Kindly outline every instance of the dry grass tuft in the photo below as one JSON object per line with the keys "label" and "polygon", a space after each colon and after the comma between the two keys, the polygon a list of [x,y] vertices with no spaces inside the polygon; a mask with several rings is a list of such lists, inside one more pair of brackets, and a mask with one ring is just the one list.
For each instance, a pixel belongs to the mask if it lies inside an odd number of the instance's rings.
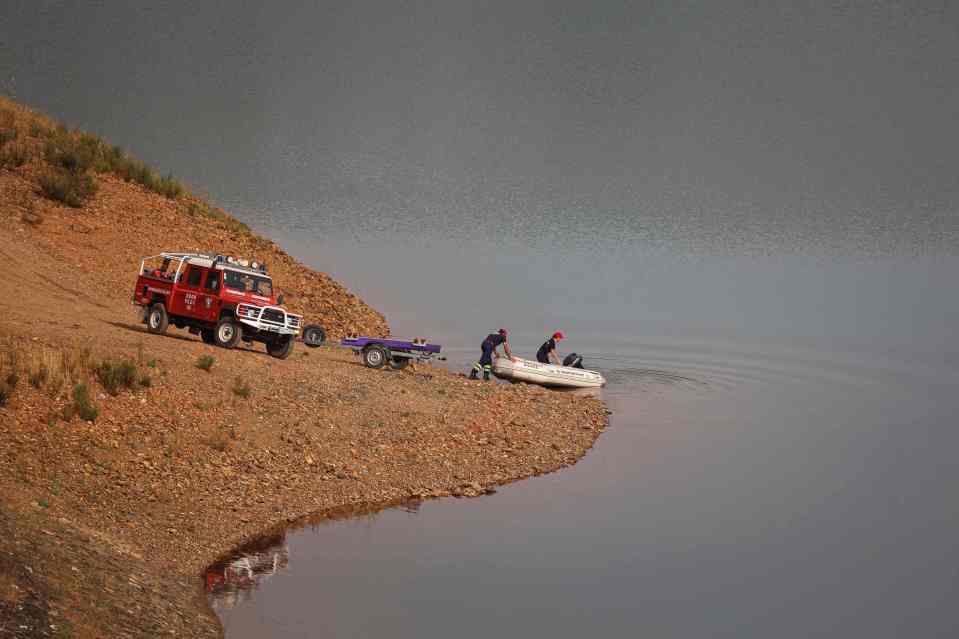
{"label": "dry grass tuft", "polygon": [[135,363],[127,359],[117,362],[106,360],[103,361],[95,367],[94,371],[98,380],[105,390],[112,396],[116,396],[122,388],[133,389],[138,382],[138,371]]}
{"label": "dry grass tuft", "polygon": [[17,139],[19,133],[16,127],[16,117],[13,109],[3,108],[0,111],[0,148],[7,144],[7,143]]}
{"label": "dry grass tuft", "polygon": [[15,389],[21,373],[25,374],[28,381],[36,389],[44,388],[53,397],[58,396],[63,388],[87,381],[93,372],[92,357],[89,347],[78,345],[72,345],[61,347],[53,347],[32,342],[20,342],[8,339],[0,343],[0,375],[11,390]]}
{"label": "dry grass tuft", "polygon": [[91,197],[97,192],[97,186],[92,176],[87,173],[81,173],[69,171],[53,170],[43,174],[39,178],[39,182],[42,193],[48,198],[62,203],[74,208],[80,208]]}
{"label": "dry grass tuft", "polygon": [[215,358],[210,355],[203,355],[197,359],[196,363],[196,367],[209,373],[211,369],[215,362]]}
{"label": "dry grass tuft", "polygon": [[11,169],[19,167],[25,164],[29,161],[30,157],[29,149],[26,145],[19,143],[11,143],[13,144],[0,145],[0,168],[6,168]]}
{"label": "dry grass tuft", "polygon": [[74,386],[73,393],[73,402],[65,406],[63,412],[63,416],[65,420],[70,421],[74,416],[78,416],[82,419],[89,422],[95,421],[99,414],[99,410],[94,404],[90,395],[89,387],[84,383],[79,383]]}
{"label": "dry grass tuft", "polygon": [[250,386],[239,376],[235,380],[232,389],[233,394],[244,399],[249,398],[252,393]]}

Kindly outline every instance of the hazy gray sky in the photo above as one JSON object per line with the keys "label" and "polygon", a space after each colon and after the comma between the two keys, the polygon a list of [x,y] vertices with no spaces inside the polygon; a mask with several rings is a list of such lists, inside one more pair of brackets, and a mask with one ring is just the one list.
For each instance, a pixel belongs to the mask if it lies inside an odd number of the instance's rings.
{"label": "hazy gray sky", "polygon": [[667,218],[678,213],[720,232],[740,233],[754,226],[793,225],[815,235],[841,216],[850,230],[869,226],[878,236],[905,225],[925,228],[926,239],[955,234],[959,188],[956,169],[959,144],[959,4],[942,2],[463,2],[410,3],[98,2],[72,3],[13,0],[0,7],[0,67],[5,91],[71,123],[95,130],[241,210],[304,210],[322,201],[375,216],[379,210],[401,222],[466,223],[482,214],[494,227],[517,215],[533,220],[588,215]]}

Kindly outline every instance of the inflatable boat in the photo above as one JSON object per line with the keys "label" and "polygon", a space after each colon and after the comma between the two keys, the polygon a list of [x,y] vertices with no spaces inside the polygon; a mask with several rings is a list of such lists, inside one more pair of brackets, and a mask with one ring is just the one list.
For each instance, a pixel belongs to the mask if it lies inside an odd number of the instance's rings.
{"label": "inflatable boat", "polygon": [[517,358],[513,362],[506,357],[500,357],[494,361],[492,372],[499,378],[517,382],[526,382],[549,387],[584,388],[600,387],[605,385],[606,380],[600,373],[577,367],[541,363],[537,361]]}

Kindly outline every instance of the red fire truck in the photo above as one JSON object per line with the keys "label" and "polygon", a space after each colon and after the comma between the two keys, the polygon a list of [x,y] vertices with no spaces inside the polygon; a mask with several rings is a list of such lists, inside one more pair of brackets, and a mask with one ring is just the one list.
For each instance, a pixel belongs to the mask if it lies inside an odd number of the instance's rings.
{"label": "red fire truck", "polygon": [[241,340],[262,342],[271,356],[285,360],[292,352],[295,338],[300,332],[303,317],[288,312],[282,307],[283,295],[277,296],[265,265],[222,255],[166,252],[142,259],[132,302],[145,308],[143,320],[150,332],[162,334],[170,324],[200,336],[204,342],[226,348],[234,348]]}

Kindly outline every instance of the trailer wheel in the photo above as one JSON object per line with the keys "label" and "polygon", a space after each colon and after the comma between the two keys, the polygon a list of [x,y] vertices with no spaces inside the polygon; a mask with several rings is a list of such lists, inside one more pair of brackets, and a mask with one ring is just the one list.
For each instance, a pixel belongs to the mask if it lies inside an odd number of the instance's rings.
{"label": "trailer wheel", "polygon": [[266,349],[270,356],[280,359],[285,359],[289,357],[293,350],[294,344],[294,340],[292,336],[286,336],[275,341],[266,343]]}
{"label": "trailer wheel", "polygon": [[403,358],[394,356],[390,358],[389,363],[390,368],[394,370],[401,370],[406,368],[410,364],[411,360],[410,358]]}
{"label": "trailer wheel", "polygon": [[169,322],[168,316],[164,306],[159,303],[154,303],[149,309],[147,315],[147,326],[149,331],[156,334],[163,334],[167,329]]}
{"label": "trailer wheel", "polygon": [[368,367],[376,369],[381,368],[390,358],[388,351],[385,347],[379,344],[372,344],[364,348],[363,353],[364,362]]}
{"label": "trailer wheel", "polygon": [[215,333],[214,329],[200,329],[200,336],[203,342],[207,344],[215,345]]}
{"label": "trailer wheel", "polygon": [[241,330],[231,317],[224,317],[218,322],[214,331],[214,343],[218,346],[229,349],[235,348],[241,337]]}
{"label": "trailer wheel", "polygon": [[325,340],[325,330],[319,325],[308,325],[304,327],[302,334],[302,338],[305,345],[312,348],[319,347]]}

